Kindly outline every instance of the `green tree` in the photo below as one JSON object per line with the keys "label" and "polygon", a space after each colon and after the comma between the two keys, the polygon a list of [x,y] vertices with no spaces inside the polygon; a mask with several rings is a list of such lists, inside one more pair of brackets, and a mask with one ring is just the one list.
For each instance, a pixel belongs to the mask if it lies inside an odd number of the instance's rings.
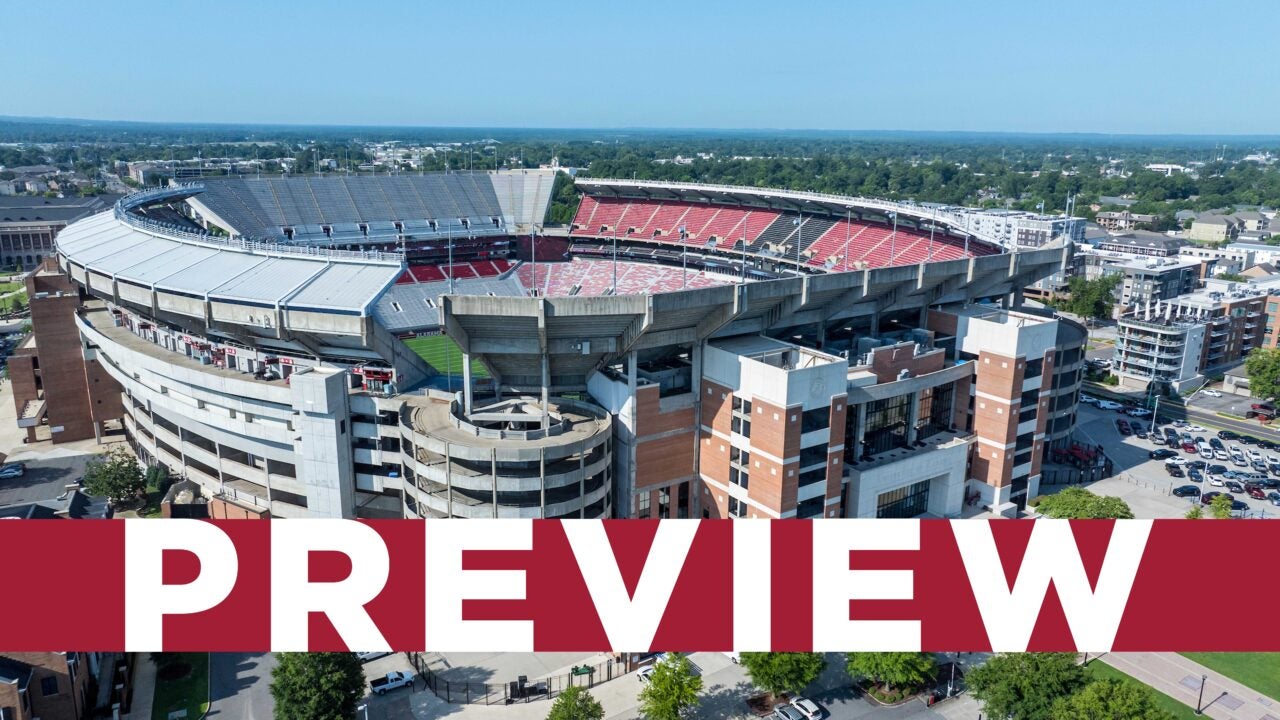
{"label": "green tree", "polygon": [[1078,487],[1069,487],[1055,494],[1044,497],[1037,506],[1038,512],[1050,518],[1063,519],[1132,519],[1134,516],[1129,506],[1120,498],[1109,496],[1100,496]]}
{"label": "green tree", "polygon": [[1216,279],[1232,282],[1247,282],[1248,278],[1238,273],[1227,272],[1217,275]]}
{"label": "green tree", "polygon": [[146,490],[146,483],[141,465],[125,446],[117,446],[86,464],[84,475],[84,487],[90,495],[106,497],[114,501],[129,500],[135,498]]}
{"label": "green tree", "polygon": [[1226,495],[1218,495],[1213,498],[1210,504],[1210,514],[1213,519],[1228,519],[1232,517],[1232,500]]}
{"label": "green tree", "polygon": [[1201,519],[1203,516],[1203,512],[1202,505],[1197,501],[1184,515],[1185,519]]}
{"label": "green tree", "polygon": [[702,688],[702,678],[694,673],[687,657],[677,652],[667,656],[656,664],[649,681],[642,690],[639,697],[641,713],[649,720],[679,720],[686,709],[696,706],[699,701],[698,694]]}
{"label": "green tree", "polygon": [[966,681],[975,698],[983,702],[986,714],[994,718],[1015,718],[1019,720],[1050,720],[1052,707],[1057,699],[1070,696],[1085,685],[1084,669],[1077,665],[1075,653],[1008,653],[995,656],[985,664],[969,672]]}
{"label": "green tree", "polygon": [[1173,720],[1173,716],[1157,705],[1155,693],[1150,687],[1136,682],[1112,679],[1104,679],[1091,682],[1078,692],[1068,697],[1060,698],[1053,705],[1050,716],[1052,720],[1078,720],[1082,718],[1093,720]]}
{"label": "green tree", "polygon": [[1090,280],[1078,276],[1070,279],[1068,283],[1069,298],[1060,304],[1060,309],[1084,318],[1105,319],[1110,317],[1115,300],[1115,290],[1123,278],[1119,275],[1109,275]]}
{"label": "green tree", "polygon": [[826,662],[822,655],[817,653],[759,652],[745,652],[740,654],[740,663],[747,671],[756,686],[774,695],[790,692],[798,693],[817,679],[825,667]]}
{"label": "green tree", "polygon": [[274,703],[274,716],[276,720],[349,720],[355,716],[357,705],[366,692],[364,675],[360,660],[352,653],[320,653],[286,652],[277,654],[278,664],[273,670],[270,690]]}
{"label": "green tree", "polygon": [[571,687],[562,692],[556,699],[548,713],[547,720],[602,720],[604,713],[602,706],[584,687]]}
{"label": "green tree", "polygon": [[862,677],[882,686],[886,693],[891,693],[897,689],[918,687],[933,677],[936,669],[936,663],[932,655],[918,652],[851,652],[846,655],[846,669],[852,678]]}
{"label": "green tree", "polygon": [[1256,348],[1249,353],[1245,360],[1245,368],[1249,381],[1250,389],[1254,397],[1268,399],[1280,396],[1280,348]]}

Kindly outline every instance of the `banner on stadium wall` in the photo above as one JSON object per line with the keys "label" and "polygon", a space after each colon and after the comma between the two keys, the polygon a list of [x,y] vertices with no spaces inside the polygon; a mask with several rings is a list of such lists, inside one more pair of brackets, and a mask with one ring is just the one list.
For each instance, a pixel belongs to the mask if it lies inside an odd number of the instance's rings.
{"label": "banner on stadium wall", "polygon": [[353,520],[213,521],[179,520],[0,522],[0,547],[42,548],[23,568],[21,584],[0,591],[0,649],[8,651],[566,651],[1280,651],[1280,624],[1259,622],[1247,632],[1201,632],[1186,619],[1238,606],[1243,593],[1256,598],[1280,597],[1280,578],[1262,562],[1280,548],[1280,523],[1257,520],[996,520]]}

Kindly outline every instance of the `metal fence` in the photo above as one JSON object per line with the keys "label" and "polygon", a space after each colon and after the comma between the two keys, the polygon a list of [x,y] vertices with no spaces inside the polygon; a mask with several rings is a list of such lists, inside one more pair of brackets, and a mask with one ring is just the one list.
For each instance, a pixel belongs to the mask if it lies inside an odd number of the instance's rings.
{"label": "metal fence", "polygon": [[449,680],[430,668],[422,653],[410,653],[410,660],[419,676],[426,680],[426,686],[437,696],[447,702],[461,704],[506,705],[553,698],[571,687],[591,688],[601,683],[624,675],[627,671],[624,662],[611,660],[599,664],[575,666],[570,672],[529,680],[523,676],[499,683],[490,683]]}

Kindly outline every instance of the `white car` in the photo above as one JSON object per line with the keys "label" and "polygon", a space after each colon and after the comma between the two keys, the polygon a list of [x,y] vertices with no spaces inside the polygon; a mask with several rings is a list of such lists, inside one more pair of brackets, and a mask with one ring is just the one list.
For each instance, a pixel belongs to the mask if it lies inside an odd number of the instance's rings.
{"label": "white car", "polygon": [[640,669],[637,673],[637,677],[641,683],[645,683],[649,682],[657,669],[653,665],[649,665]]}
{"label": "white car", "polygon": [[1098,399],[1092,396],[1082,393],[1079,397],[1079,402],[1087,404],[1094,405],[1100,401]]}
{"label": "white car", "polygon": [[804,716],[797,708],[790,704],[785,704],[775,708],[773,717],[777,720],[805,720]]}
{"label": "white car", "polygon": [[1226,461],[1230,460],[1230,456],[1225,449],[1214,449],[1214,459],[1217,460]]}
{"label": "white car", "polygon": [[1207,432],[1207,429],[1201,426],[1195,424],[1184,427],[1185,431],[1193,433],[1200,433]]}
{"label": "white car", "polygon": [[804,697],[797,697],[792,701],[791,705],[796,709],[808,720],[818,720],[822,717],[823,713],[822,709],[813,701]]}
{"label": "white car", "polygon": [[1152,416],[1152,411],[1145,408],[1133,408],[1128,411],[1127,414],[1135,418],[1146,418]]}
{"label": "white car", "polygon": [[1183,466],[1187,465],[1189,461],[1180,455],[1167,458],[1164,464],[1168,465]]}
{"label": "white car", "polygon": [[361,663],[363,663],[391,655],[391,651],[380,651],[378,652],[360,652],[356,654]]}
{"label": "white car", "polygon": [[1222,393],[1216,390],[1210,389],[1205,389],[1200,392],[1207,396],[1217,398],[1222,397]]}
{"label": "white car", "polygon": [[1247,452],[1247,456],[1251,464],[1260,462],[1264,462],[1263,457],[1260,452],[1255,449],[1251,449]]}
{"label": "white car", "polygon": [[1120,410],[1123,406],[1119,403],[1107,400],[1100,400],[1096,403],[1098,408],[1104,410]]}
{"label": "white car", "polygon": [[1224,486],[1224,480],[1219,476],[1215,474],[1210,474],[1207,478],[1209,483],[1211,486],[1220,487]]}

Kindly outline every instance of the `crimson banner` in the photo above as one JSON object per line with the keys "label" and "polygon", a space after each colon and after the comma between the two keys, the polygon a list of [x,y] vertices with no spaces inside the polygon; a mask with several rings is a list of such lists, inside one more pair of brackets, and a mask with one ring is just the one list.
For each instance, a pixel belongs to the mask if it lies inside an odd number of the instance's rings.
{"label": "crimson banner", "polygon": [[1263,520],[991,521],[969,520],[496,520],[286,520],[278,522],[151,520],[0,523],[0,548],[29,548],[0,595],[0,649],[8,651],[591,651],[1210,651],[1280,651],[1280,623],[1253,623],[1245,633],[1207,630],[1201,619],[1280,597],[1273,561],[1280,546],[1280,523]]}

